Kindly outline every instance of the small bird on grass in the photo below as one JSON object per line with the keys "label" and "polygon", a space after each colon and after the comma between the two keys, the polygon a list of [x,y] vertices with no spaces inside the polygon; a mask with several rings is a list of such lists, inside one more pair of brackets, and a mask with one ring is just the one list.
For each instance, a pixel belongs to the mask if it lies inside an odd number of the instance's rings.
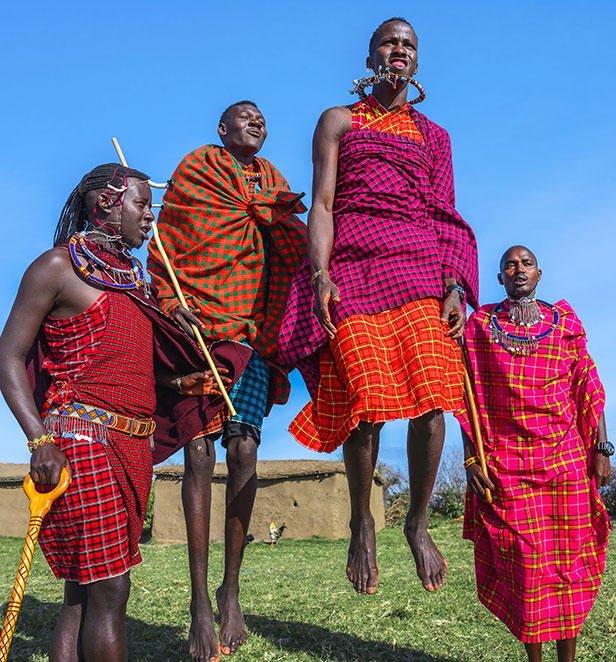
{"label": "small bird on grass", "polygon": [[284,530],[287,528],[285,522],[278,528],[276,527],[273,521],[271,521],[269,526],[270,546],[276,544],[283,534]]}

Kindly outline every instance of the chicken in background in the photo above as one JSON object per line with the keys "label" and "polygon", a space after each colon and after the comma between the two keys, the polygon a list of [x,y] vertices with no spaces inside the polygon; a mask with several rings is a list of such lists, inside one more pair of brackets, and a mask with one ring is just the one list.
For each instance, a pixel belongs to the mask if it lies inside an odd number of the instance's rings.
{"label": "chicken in background", "polygon": [[285,522],[278,528],[276,527],[273,521],[271,521],[269,526],[270,546],[276,544],[283,534],[284,530],[287,528]]}

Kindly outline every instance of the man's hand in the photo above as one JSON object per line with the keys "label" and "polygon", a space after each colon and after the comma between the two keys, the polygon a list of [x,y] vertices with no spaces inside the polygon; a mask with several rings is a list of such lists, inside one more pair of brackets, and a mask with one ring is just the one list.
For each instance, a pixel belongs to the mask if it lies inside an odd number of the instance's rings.
{"label": "man's hand", "polygon": [[56,486],[60,480],[61,472],[65,466],[68,470],[72,479],[72,471],[68,459],[62,451],[57,447],[55,443],[48,442],[36,448],[32,453],[30,465],[30,475],[35,484],[40,485],[45,485]]}
{"label": "man's hand", "polygon": [[466,470],[467,483],[475,494],[484,500],[486,499],[485,492],[486,488],[493,491],[495,487],[489,477],[484,474],[479,463],[473,463]]}
{"label": "man's hand", "polygon": [[595,451],[590,461],[590,475],[595,477],[597,487],[601,487],[607,484],[610,478],[610,459],[602,453],[598,451]]}
{"label": "man's hand", "polygon": [[[209,371],[197,372],[182,376],[181,381],[181,394],[189,396],[216,395],[221,395],[221,394],[212,372],[208,370]],[[228,374],[228,369],[219,366],[218,371],[221,377],[221,380],[226,387],[231,383],[231,379],[224,375]]]}
{"label": "man's hand", "polygon": [[331,320],[329,309],[329,303],[332,301],[338,303],[341,299],[339,289],[330,279],[326,274],[318,278],[313,285],[313,289],[315,293],[315,298],[313,311],[322,326],[326,332],[330,340],[334,338],[337,330]]}
{"label": "man's hand", "polygon": [[452,337],[455,340],[462,339],[466,320],[466,315],[459,293],[455,290],[451,290],[442,303],[441,318],[441,322],[450,326],[444,335]]}
{"label": "man's hand", "polygon": [[187,333],[192,337],[195,337],[191,325],[195,325],[200,330],[205,332],[206,328],[202,321],[196,315],[201,315],[201,311],[196,308],[186,308],[178,304],[174,310],[174,318]]}

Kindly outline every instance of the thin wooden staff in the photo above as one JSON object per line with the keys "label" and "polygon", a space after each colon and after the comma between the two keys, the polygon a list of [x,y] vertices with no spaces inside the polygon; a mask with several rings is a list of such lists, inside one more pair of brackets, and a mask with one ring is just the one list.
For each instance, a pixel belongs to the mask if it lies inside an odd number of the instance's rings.
{"label": "thin wooden staff", "polygon": [[[459,343],[464,375],[465,388],[468,400],[471,417],[480,464],[482,470],[485,476],[488,476],[487,465],[484,450],[480,425],[473,388],[469,373],[468,366],[465,355],[465,349],[461,341]],[[491,504],[493,501],[490,489],[485,488],[485,493],[486,501]]]}
{"label": "thin wooden staff", "polygon": [[[206,359],[220,391],[232,417],[237,415],[226,389],[223,384],[217,369],[206,346],[203,338],[197,326],[191,323],[191,328]],[[156,222],[152,220],[151,224],[154,240],[175,290],[177,296],[181,304],[185,308],[189,308],[186,301],[172,266],[161,241]],[[123,166],[128,167],[127,162],[117,139],[113,137],[112,142]]]}
{"label": "thin wooden staff", "polygon": [[6,661],[13,636],[31,565],[34,551],[44,517],[48,512],[53,502],[66,491],[71,481],[68,469],[64,467],[59,481],[55,488],[49,492],[43,493],[38,492],[29,474],[24,479],[23,488],[29,499],[30,519],[24,547],[15,582],[4,623],[0,636],[0,662]]}

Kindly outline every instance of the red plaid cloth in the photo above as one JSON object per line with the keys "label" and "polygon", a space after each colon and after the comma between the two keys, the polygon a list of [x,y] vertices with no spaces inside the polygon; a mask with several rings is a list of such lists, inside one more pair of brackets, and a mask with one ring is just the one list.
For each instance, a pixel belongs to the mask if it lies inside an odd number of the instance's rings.
{"label": "red plaid cloth", "polygon": [[66,319],[56,319],[48,317],[44,324],[45,338],[49,351],[41,366],[52,377],[52,384],[47,393],[47,399],[50,404],[58,404],[75,400],[102,407],[131,417],[144,418],[151,416],[156,404],[154,384],[152,349],[152,327],[134,303],[124,294],[108,290],[89,309],[79,315]]}
{"label": "red plaid cloth", "polygon": [[[138,544],[146,512],[152,474],[151,439],[139,439],[105,428],[107,440],[103,442],[70,431],[81,429],[81,420],[66,418],[62,423],[65,434],[58,442],[66,452],[74,470],[74,481],[65,495],[55,503],[44,521],[39,540],[54,573],[64,579],[86,583],[120,574],[140,561]],[[80,401],[133,417],[151,417],[155,406],[154,386],[152,326],[133,301],[123,293],[108,291],[85,313],[64,320],[46,319],[45,331],[50,353],[44,365],[54,381],[49,391],[51,401],[59,397],[74,397]],[[75,335],[82,339],[89,335],[98,347],[95,353],[89,352],[81,339],[77,344],[83,352],[74,352],[73,339]],[[59,386],[58,377],[65,381]]]}
{"label": "red plaid cloth", "polygon": [[367,96],[365,103],[355,103],[352,109],[352,130],[370,130],[404,136],[423,143],[423,136],[415,124],[409,110],[409,105],[402,106],[399,110],[388,112],[377,100],[372,94]]}
{"label": "red plaid cloth", "polygon": [[[222,147],[208,145],[192,152],[180,163],[171,180],[172,184],[165,194],[158,224],[161,239],[189,305],[199,308],[206,329],[203,336],[208,340],[230,339],[248,343],[275,369],[278,365],[277,337],[291,281],[306,253],[306,227],[295,215],[306,210],[298,194],[292,193],[282,175],[265,159],[255,158],[260,177],[261,191],[250,192],[242,165]],[[155,244],[150,241],[148,267],[163,310],[170,313],[179,303]],[[279,369],[272,372],[272,402],[286,402],[289,386],[286,372]],[[270,255],[266,263],[263,235],[259,226],[263,226],[270,235]]]}
{"label": "red plaid cloth", "polygon": [[374,315],[356,315],[345,320],[340,326],[330,348],[326,346],[321,349],[320,365],[321,379],[316,398],[307,404],[291,424],[290,431],[299,443],[315,451],[331,452],[348,439],[350,433],[361,421],[376,422],[415,418],[434,410],[455,411],[461,406],[463,393],[463,377],[459,351],[455,342],[443,334],[446,329],[440,322],[440,307],[438,299],[421,299],[397,309]]}
{"label": "red plaid cloth", "polygon": [[[603,575],[610,523],[595,483],[588,476],[588,462],[604,402],[604,392],[594,364],[587,351],[585,333],[579,320],[565,300],[555,305],[561,320],[553,333],[539,341],[538,351],[527,356],[511,354],[490,339],[489,320],[495,304],[484,306],[468,321],[466,338],[489,472],[496,486],[492,506],[468,492],[463,536],[475,542],[475,563],[479,600],[523,642],[533,643],[576,636],[594,601]],[[533,336],[548,329],[554,318],[546,307],[544,320],[531,328]],[[508,319],[508,303],[497,319],[507,332],[520,333]],[[465,409],[456,414],[471,439],[475,438]]]}
{"label": "red plaid cloth", "polygon": [[[110,429],[108,445],[78,433],[56,438],[56,443],[69,459],[73,472],[73,479],[69,490],[55,502],[49,514],[44,520],[39,538],[40,545],[51,568],[57,578],[85,584],[123,574],[141,561],[138,542],[146,510],[151,482],[151,450],[150,439],[137,439]],[[123,463],[138,468],[127,475]],[[127,489],[134,494],[126,497]],[[123,479],[118,481],[119,472]]]}
{"label": "red plaid cloth", "polygon": [[[414,300],[444,296],[443,278],[453,276],[464,286],[470,303],[476,308],[477,294],[477,254],[474,233],[455,210],[451,152],[448,133],[409,106],[409,114],[425,140],[423,144],[406,136],[369,130],[351,130],[340,141],[336,192],[334,204],[334,243],[329,266],[331,277],[341,290],[341,301],[330,306],[334,323],[339,326],[344,319],[357,314],[374,314],[398,308]],[[318,349],[326,342],[326,335],[312,311],[314,297],[310,282],[310,267],[307,260],[294,279],[280,331],[279,344],[281,360],[288,365],[299,368],[312,395],[318,383]]]}

